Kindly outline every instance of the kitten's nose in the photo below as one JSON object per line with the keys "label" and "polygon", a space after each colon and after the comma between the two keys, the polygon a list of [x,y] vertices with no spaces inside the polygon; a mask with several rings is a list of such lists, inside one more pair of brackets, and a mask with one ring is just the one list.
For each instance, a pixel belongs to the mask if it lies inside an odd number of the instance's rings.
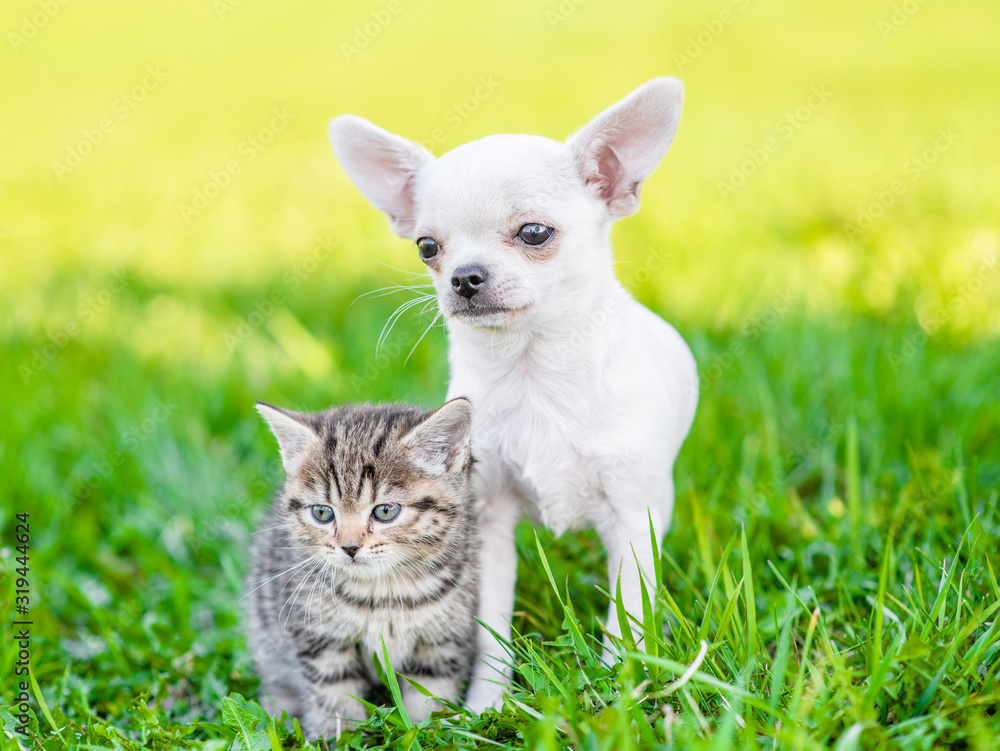
{"label": "kitten's nose", "polygon": [[349,557],[353,559],[359,549],[359,546],[353,545],[344,545],[346,546],[341,546],[343,551],[347,553]]}
{"label": "kitten's nose", "polygon": [[451,284],[454,291],[458,294],[467,299],[471,299],[485,284],[488,278],[488,274],[484,267],[476,265],[467,265],[456,269],[451,279]]}

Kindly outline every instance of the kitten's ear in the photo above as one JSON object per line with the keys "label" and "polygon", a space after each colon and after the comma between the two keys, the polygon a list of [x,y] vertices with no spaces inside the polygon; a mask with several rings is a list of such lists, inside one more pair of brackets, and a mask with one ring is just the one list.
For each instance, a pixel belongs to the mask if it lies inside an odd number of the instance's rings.
{"label": "kitten's ear", "polygon": [[286,477],[292,477],[301,464],[308,448],[320,438],[303,415],[260,402],[255,407],[268,423],[277,440]]}
{"label": "kitten's ear", "polygon": [[470,456],[470,438],[472,415],[472,406],[470,401],[464,398],[455,398],[433,412],[403,438],[401,443],[409,451],[412,458],[419,467],[433,474],[441,474],[447,472],[461,472],[467,466]]}
{"label": "kitten's ear", "polygon": [[683,85],[678,79],[665,77],[651,80],[636,89],[628,96],[598,115],[568,140],[578,170],[585,183],[592,186],[607,206],[612,217],[619,218],[633,213],[638,209],[640,188],[644,180],[650,176],[667,152],[678,128],[683,102]]}
{"label": "kitten's ear", "polygon": [[408,239],[415,239],[416,223],[415,188],[418,172],[435,158],[423,147],[385,130],[356,115],[342,115],[329,122],[329,137],[333,150],[347,175],[375,207],[388,215],[393,233]]}

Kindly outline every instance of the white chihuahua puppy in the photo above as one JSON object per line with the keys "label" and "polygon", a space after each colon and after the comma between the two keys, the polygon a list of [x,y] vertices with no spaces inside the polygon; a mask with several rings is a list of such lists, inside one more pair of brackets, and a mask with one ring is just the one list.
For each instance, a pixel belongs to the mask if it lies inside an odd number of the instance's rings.
{"label": "white chihuahua puppy", "polygon": [[[374,206],[388,215],[394,233],[414,241],[433,281],[448,331],[451,376],[447,399],[465,395],[477,406],[472,431],[481,541],[480,621],[505,639],[510,638],[516,574],[515,525],[525,515],[558,533],[588,527],[597,529],[607,551],[611,592],[619,575],[626,611],[641,614],[640,576],[652,579],[651,516],[658,546],[670,523],[674,499],[673,464],[693,420],[698,394],[696,366],[691,351],[675,329],[630,297],[615,276],[609,235],[612,222],[638,210],[640,186],[662,160],[676,133],[682,108],[683,86],[676,78],[660,78],[645,83],[563,143],[533,135],[494,135],[458,147],[438,158],[420,146],[350,114],[330,122],[331,145],[347,174]],[[467,697],[467,706],[477,712],[500,703],[510,673],[503,665],[505,653],[487,629],[481,627],[478,664]],[[608,613],[607,632],[620,636],[621,628],[613,602]]]}

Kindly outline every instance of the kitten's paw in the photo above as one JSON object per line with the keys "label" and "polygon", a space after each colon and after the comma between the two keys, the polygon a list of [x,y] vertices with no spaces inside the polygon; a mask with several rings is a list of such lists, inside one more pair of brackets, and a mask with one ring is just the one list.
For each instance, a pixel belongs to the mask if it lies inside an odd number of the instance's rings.
{"label": "kitten's paw", "polygon": [[341,732],[365,721],[367,715],[362,705],[354,700],[347,700],[326,711],[314,707],[306,712],[304,716],[300,719],[304,734],[309,741],[321,738],[334,739],[339,738]]}
{"label": "kitten's paw", "polygon": [[473,680],[465,702],[466,709],[478,715],[490,707],[502,712],[503,705],[504,687],[494,682],[479,680]]}

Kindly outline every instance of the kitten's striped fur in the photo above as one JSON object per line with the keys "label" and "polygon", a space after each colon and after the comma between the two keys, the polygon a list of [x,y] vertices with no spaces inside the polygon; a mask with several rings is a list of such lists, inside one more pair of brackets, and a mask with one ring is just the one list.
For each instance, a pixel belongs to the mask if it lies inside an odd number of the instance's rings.
{"label": "kitten's striped fur", "polygon": [[[315,414],[292,413],[266,405],[258,406],[277,437],[287,478],[253,548],[254,565],[248,580],[248,640],[261,680],[261,693],[273,706],[299,718],[306,734],[312,738],[334,733],[340,721],[363,719],[366,712],[350,695],[362,697],[376,682],[372,653],[381,655],[383,638],[395,671],[411,677],[439,697],[457,701],[474,659],[478,584],[477,549],[470,484],[469,430],[472,405],[458,398],[431,413],[400,405],[342,407]],[[410,718],[419,721],[437,707],[404,681],[399,682]],[[377,507],[384,516],[387,506],[400,505],[399,515],[385,523],[372,514]],[[321,523],[312,513],[316,506],[333,507],[332,521]]]}

